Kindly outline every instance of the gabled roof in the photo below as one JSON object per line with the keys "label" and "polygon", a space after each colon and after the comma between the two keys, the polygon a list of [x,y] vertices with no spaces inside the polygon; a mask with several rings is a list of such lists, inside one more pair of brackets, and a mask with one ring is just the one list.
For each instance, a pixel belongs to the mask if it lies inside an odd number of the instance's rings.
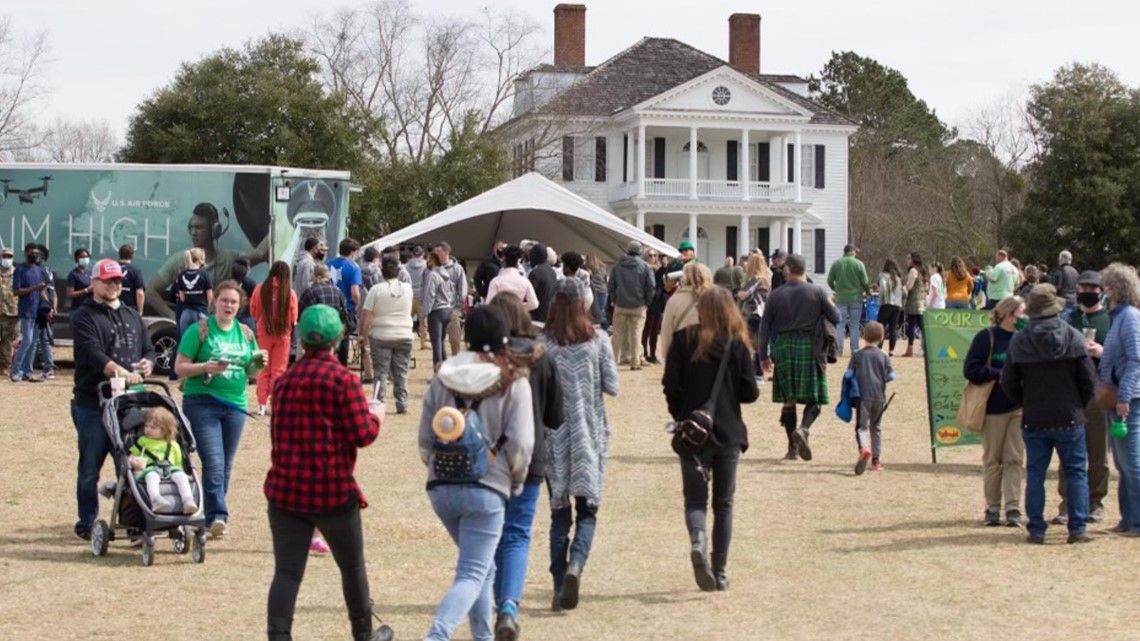
{"label": "gabled roof", "polygon": [[[729,66],[727,62],[677,40],[668,38],[645,38],[598,66],[553,99],[529,111],[526,115],[583,116],[611,116],[720,67]],[[804,82],[800,77],[784,75],[746,74],[750,79],[811,111],[814,115],[810,122],[816,124],[855,125],[850,120],[782,86],[777,82]]]}

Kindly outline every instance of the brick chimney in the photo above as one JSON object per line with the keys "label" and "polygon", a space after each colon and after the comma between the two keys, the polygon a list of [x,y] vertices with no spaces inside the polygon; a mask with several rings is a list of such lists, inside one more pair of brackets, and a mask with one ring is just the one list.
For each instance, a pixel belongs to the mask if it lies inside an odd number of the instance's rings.
{"label": "brick chimney", "polygon": [[743,14],[737,13],[729,16],[729,63],[743,72],[759,75],[760,71],[760,38],[761,16],[757,14]]}
{"label": "brick chimney", "polygon": [[559,67],[585,67],[585,26],[586,6],[579,4],[559,4],[554,9],[554,66]]}

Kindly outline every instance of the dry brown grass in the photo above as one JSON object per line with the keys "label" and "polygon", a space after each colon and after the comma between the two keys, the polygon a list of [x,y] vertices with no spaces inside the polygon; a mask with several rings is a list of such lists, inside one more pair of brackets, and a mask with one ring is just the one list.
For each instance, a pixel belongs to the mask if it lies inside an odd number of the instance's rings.
{"label": "dry brown grass", "polygon": [[[729,593],[699,593],[688,564],[677,461],[661,428],[666,418],[659,386],[660,366],[621,375],[622,395],[608,404],[614,432],[608,488],[578,611],[551,614],[546,539],[550,512],[541,502],[521,619],[524,639],[946,639],[1021,638],[1024,631],[1039,639],[1137,639],[1134,580],[1140,552],[1136,541],[1101,535],[1090,546],[1066,546],[1063,533],[1051,529],[1046,547],[1025,545],[1023,530],[979,527],[982,509],[979,448],[940,451],[940,464],[931,466],[921,362],[897,358],[899,395],[885,417],[885,472],[853,478],[854,447],[850,428],[828,411],[814,429],[815,462],[783,463],[784,438],[767,388],[762,402],[745,410],[753,441],[739,471]],[[209,546],[207,563],[199,567],[161,547],[155,567],[142,568],[139,553],[116,541],[106,558],[95,558],[71,533],[74,516],[74,431],[69,418],[70,376],[37,386],[0,383],[0,524],[0,639],[264,639],[265,598],[273,567],[261,485],[268,463],[267,425],[249,422],[230,491],[232,537]],[[361,454],[357,474],[372,504],[364,514],[374,600],[400,639],[420,639],[450,579],[456,552],[432,513],[423,488],[424,470],[415,452],[416,414],[390,417],[377,444]],[[312,558],[300,597],[295,630],[297,639],[349,639],[335,563],[329,558]],[[411,392],[418,398],[425,389],[424,351]],[[187,621],[189,635],[172,625],[147,623],[154,618]],[[1108,522],[1116,521],[1114,481]],[[1049,516],[1057,504],[1050,480]],[[457,638],[471,638],[464,626]]]}

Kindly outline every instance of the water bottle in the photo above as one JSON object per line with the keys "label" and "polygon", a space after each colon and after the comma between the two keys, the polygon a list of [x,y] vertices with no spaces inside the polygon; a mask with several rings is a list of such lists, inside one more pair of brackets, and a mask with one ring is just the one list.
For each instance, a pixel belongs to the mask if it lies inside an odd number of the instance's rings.
{"label": "water bottle", "polygon": [[1118,439],[1122,439],[1126,437],[1128,433],[1128,427],[1125,421],[1121,417],[1116,417],[1111,424],[1109,432],[1112,437]]}

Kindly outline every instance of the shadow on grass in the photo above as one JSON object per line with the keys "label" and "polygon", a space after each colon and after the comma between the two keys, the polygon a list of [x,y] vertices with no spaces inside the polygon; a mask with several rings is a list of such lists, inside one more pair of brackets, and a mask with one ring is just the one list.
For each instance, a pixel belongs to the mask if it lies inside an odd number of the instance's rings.
{"label": "shadow on grass", "polygon": [[1025,531],[1020,528],[978,528],[973,531],[937,537],[902,539],[887,543],[872,545],[843,548],[833,548],[832,551],[841,554],[872,554],[929,550],[943,548],[985,547],[999,545],[1016,545],[1025,544]]}
{"label": "shadow on grass", "polygon": [[934,530],[956,530],[982,528],[981,520],[974,522],[958,519],[948,520],[905,522],[872,527],[856,527],[832,529],[824,529],[817,531],[821,534],[830,535],[863,534],[878,534],[911,531]]}

